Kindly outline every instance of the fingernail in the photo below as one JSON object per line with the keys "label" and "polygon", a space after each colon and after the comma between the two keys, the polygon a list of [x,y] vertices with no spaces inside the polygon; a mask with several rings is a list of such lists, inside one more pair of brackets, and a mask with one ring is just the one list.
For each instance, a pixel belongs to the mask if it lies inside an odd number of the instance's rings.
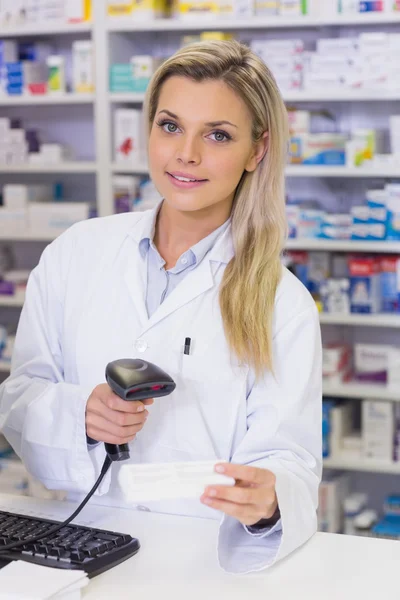
{"label": "fingernail", "polygon": [[217,491],[214,489],[210,489],[208,493],[209,496],[214,497],[217,495]]}
{"label": "fingernail", "polygon": [[204,503],[209,505],[212,504],[212,500],[209,498],[205,498],[203,501]]}
{"label": "fingernail", "polygon": [[137,412],[143,412],[144,410],[144,405],[142,404],[141,403],[137,409]]}
{"label": "fingernail", "polygon": [[219,464],[215,466],[215,471],[219,472],[220,473],[224,473],[225,471],[225,467],[223,465]]}

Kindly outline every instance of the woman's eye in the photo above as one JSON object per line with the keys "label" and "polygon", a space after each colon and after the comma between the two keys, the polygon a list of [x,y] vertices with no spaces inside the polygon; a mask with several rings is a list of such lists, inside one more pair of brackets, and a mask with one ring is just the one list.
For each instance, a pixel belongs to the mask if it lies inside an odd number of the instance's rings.
{"label": "woman's eye", "polygon": [[229,135],[221,131],[216,131],[211,134],[211,136],[214,136],[214,140],[218,142],[224,142],[229,140],[230,139],[231,139]]}
{"label": "woman's eye", "polygon": [[176,132],[178,128],[177,125],[171,122],[167,122],[162,125],[162,126],[165,132],[166,131],[168,133],[174,133]]}

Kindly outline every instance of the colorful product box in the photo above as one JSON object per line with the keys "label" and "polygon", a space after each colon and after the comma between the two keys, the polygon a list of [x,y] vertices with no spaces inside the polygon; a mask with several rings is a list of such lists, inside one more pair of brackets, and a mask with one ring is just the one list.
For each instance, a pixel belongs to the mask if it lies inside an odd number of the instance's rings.
{"label": "colorful product box", "polygon": [[279,0],[255,0],[254,8],[256,16],[277,15],[279,11],[280,4]]}
{"label": "colorful product box", "polygon": [[400,312],[398,293],[397,288],[397,277],[398,267],[400,259],[396,256],[390,256],[381,258],[380,270],[381,270],[380,278],[381,284],[381,294],[382,302],[381,311],[387,313],[393,313]]}
{"label": "colorful product box", "polygon": [[359,6],[359,11],[360,13],[369,12],[383,12],[385,8],[383,0],[374,0],[372,1],[360,1]]}
{"label": "colorful product box", "polygon": [[324,215],[324,211],[316,209],[302,209],[301,206],[299,211],[298,232],[298,237],[303,238],[314,239],[319,237],[321,233],[321,226]]}
{"label": "colorful product box", "polygon": [[367,203],[369,214],[369,223],[372,224],[373,223],[386,224],[387,218],[387,190],[369,190],[366,195]]}
{"label": "colorful product box", "polygon": [[292,251],[287,253],[290,263],[291,269],[296,276],[306,288],[308,284],[308,253],[303,251]]}
{"label": "colorful product box", "polygon": [[380,312],[381,305],[380,296],[380,265],[379,260],[375,258],[359,257],[350,257],[348,261],[348,266],[350,277],[350,307],[352,313],[376,313]]}
{"label": "colorful product box", "polygon": [[291,162],[296,164],[315,165],[345,165],[345,151],[347,136],[341,134],[321,133],[315,134],[307,134],[292,136],[290,144],[290,150]]}
{"label": "colorful product box", "polygon": [[286,217],[288,229],[288,236],[291,240],[298,237],[299,211],[299,206],[295,205],[286,205]]}
{"label": "colorful product box", "polygon": [[325,239],[336,239],[338,240],[351,239],[352,231],[353,218],[351,214],[343,213],[345,214],[328,214],[326,213],[321,224],[320,238]]}
{"label": "colorful product box", "polygon": [[400,240],[400,184],[387,184],[385,188],[387,192],[387,232],[386,236],[388,240]]}
{"label": "colorful product box", "polygon": [[331,263],[330,265],[331,256],[329,252],[309,252],[308,262],[307,287],[310,292],[316,299],[320,299],[320,289],[324,282],[330,275]]}
{"label": "colorful product box", "polygon": [[280,16],[299,16],[308,14],[308,8],[309,0],[280,0]]}

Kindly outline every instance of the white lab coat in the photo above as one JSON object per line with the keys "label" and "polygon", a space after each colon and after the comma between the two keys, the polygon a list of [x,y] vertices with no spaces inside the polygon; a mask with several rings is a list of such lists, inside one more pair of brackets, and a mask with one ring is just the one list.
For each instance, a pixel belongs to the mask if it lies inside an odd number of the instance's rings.
{"label": "white lab coat", "polygon": [[[173,377],[177,389],[169,396],[155,400],[147,423],[131,445],[131,462],[156,462],[206,459],[219,459],[266,468],[275,473],[277,494],[282,518],[283,533],[273,529],[266,534],[252,535],[232,517],[222,517],[218,545],[219,562],[227,571],[244,572],[263,569],[304,543],[315,532],[318,489],[321,472],[321,348],[319,322],[314,301],[299,281],[285,269],[277,293],[273,326],[275,376],[269,373],[256,385],[252,371],[231,357],[224,334],[218,300],[219,284],[233,251],[230,227],[196,269],[192,270],[149,319],[145,306],[146,262],[140,257],[138,243],[154,215],[149,211],[89,220],[73,226],[45,249],[39,264],[31,274],[17,334],[11,374],[0,392],[0,428],[33,476],[52,489],[65,490],[77,500],[91,488],[99,474],[105,455],[103,443],[88,450],[85,431],[85,405],[94,386],[104,382],[106,363],[119,358],[139,357],[157,364]],[[193,500],[170,501],[146,503],[146,508],[162,512],[220,519],[222,514]],[[117,484],[118,462],[90,502],[127,506]],[[184,337],[192,338],[191,355],[183,355]]]}

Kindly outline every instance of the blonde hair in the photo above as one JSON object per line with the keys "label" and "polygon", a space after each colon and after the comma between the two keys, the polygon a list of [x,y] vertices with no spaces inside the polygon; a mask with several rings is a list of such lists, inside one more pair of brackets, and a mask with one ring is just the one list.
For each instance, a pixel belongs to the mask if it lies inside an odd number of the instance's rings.
{"label": "blonde hair", "polygon": [[226,336],[230,347],[241,362],[253,367],[258,377],[266,369],[273,370],[272,341],[272,322],[276,292],[282,273],[281,256],[286,234],[284,173],[288,143],[288,129],[286,108],[273,76],[265,63],[245,45],[235,41],[197,43],[184,47],[163,63],[154,75],[147,92],[145,106],[147,126],[150,132],[155,115],[162,85],[171,76],[186,77],[198,82],[212,79],[223,81],[245,102],[252,116],[252,135],[254,142],[259,141],[266,130],[269,135],[268,151],[253,172],[244,172],[236,191],[232,211],[232,233],[235,255],[226,267],[221,285],[219,301]]}

